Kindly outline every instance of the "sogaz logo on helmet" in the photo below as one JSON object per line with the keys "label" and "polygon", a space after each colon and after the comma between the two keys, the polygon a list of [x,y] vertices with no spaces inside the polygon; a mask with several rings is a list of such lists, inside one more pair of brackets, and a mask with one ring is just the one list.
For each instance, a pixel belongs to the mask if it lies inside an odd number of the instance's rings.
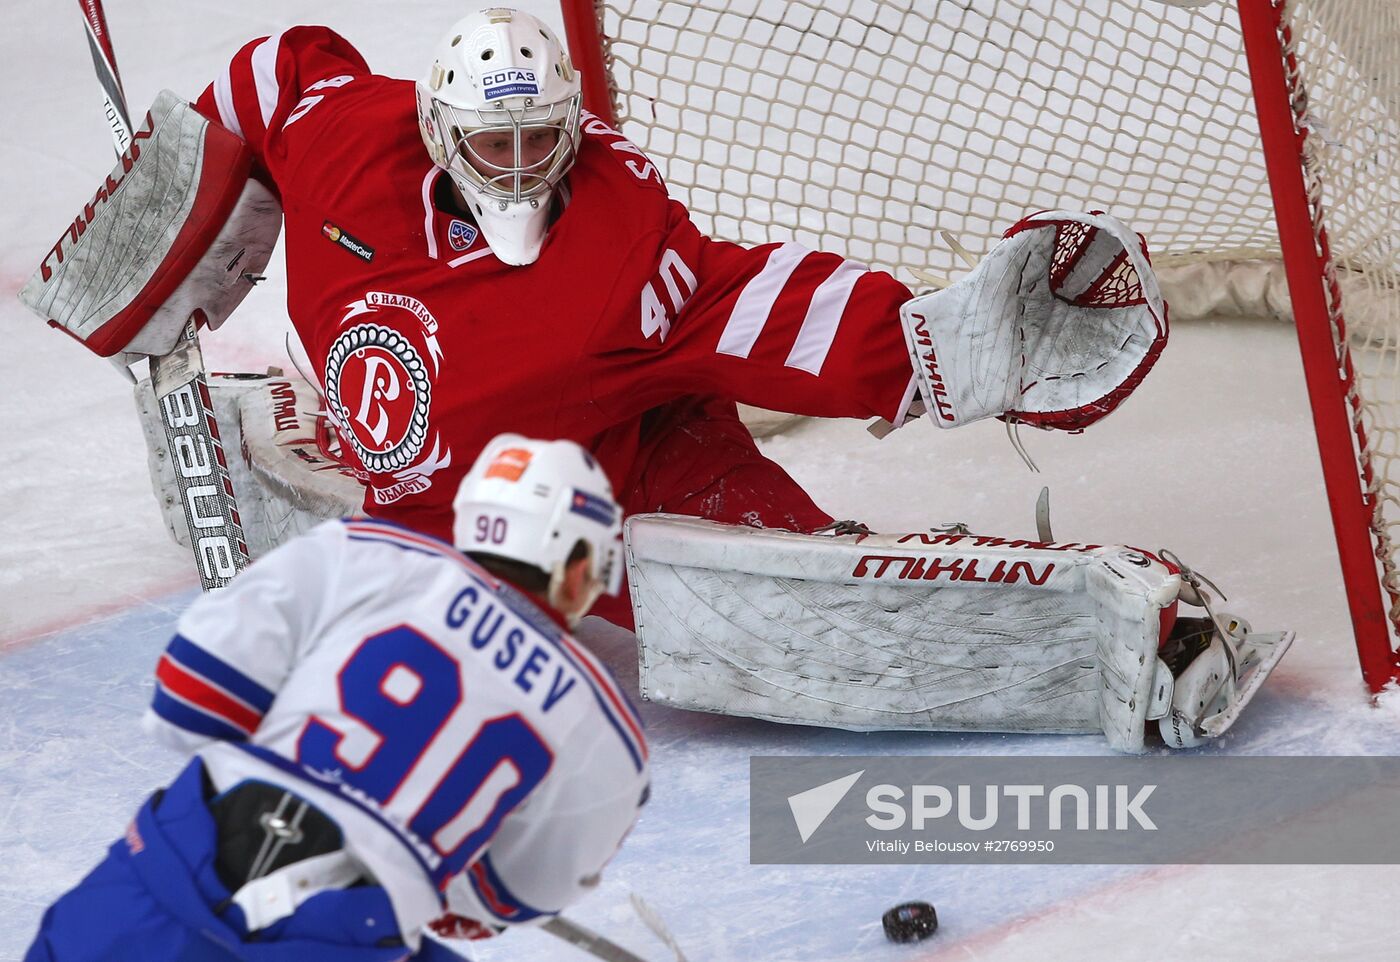
{"label": "sogaz logo on helmet", "polygon": [[537,96],[539,92],[536,74],[531,70],[519,68],[507,68],[484,74],[482,80],[484,96],[489,100],[511,96],[528,95]]}

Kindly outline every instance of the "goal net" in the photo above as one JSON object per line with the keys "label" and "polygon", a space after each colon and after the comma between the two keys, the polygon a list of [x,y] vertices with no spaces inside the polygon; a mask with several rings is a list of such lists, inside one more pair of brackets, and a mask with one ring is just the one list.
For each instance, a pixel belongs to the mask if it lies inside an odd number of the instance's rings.
{"label": "goal net", "polygon": [[[565,0],[565,18],[589,109],[613,121],[652,158],[704,233],[748,244],[787,241],[839,252],[917,285],[915,268],[955,277],[966,270],[941,231],[978,256],[1024,213],[1059,207],[1108,210],[1147,236],[1174,318],[1219,314],[1272,315],[1297,320],[1364,673],[1374,690],[1396,674],[1390,625],[1400,624],[1400,577],[1391,540],[1400,537],[1400,155],[1400,5],[1391,0],[977,0]],[[1279,221],[1291,257],[1282,257],[1274,192],[1297,179],[1291,222]],[[1256,89],[1267,82],[1274,98],[1272,116],[1256,113]],[[1312,300],[1298,295],[1305,278]]]}

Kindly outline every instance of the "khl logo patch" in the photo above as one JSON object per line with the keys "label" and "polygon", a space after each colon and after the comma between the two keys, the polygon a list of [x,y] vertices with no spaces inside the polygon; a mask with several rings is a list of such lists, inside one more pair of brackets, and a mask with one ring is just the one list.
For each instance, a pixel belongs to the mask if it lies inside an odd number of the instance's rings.
{"label": "khl logo patch", "polygon": [[449,226],[449,241],[452,248],[458,251],[465,251],[474,243],[479,233],[476,227],[464,221],[454,219]]}

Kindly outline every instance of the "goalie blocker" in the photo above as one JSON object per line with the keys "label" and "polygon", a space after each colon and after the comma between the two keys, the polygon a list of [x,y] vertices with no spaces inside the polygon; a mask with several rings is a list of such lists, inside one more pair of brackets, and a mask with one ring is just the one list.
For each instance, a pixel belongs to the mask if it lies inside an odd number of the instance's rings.
{"label": "goalie blocker", "polygon": [[[1288,648],[1292,633],[1256,634],[1240,618],[1211,614],[1208,597],[1191,574],[1146,552],[1119,546],[1041,543],[952,533],[807,535],[719,524],[680,516],[641,514],[626,523],[628,570],[640,649],[640,690],[647,699],[682,708],[855,730],[903,730],[1104,733],[1113,749],[1144,752],[1148,725],[1156,725],[1168,745],[1183,748],[1226,731]],[[1202,603],[1201,617],[1178,617],[1178,605],[1187,600]]]}
{"label": "goalie blocker", "polygon": [[192,315],[209,328],[217,328],[243,299],[266,267],[281,227],[281,205],[267,188],[249,177],[253,155],[237,136],[204,118],[174,92],[162,91],[133,135],[132,145],[43,259],[19,295],[27,307],[101,356],[132,362],[142,355],[164,356],[177,346]]}
{"label": "goalie blocker", "polygon": [[101,356],[113,358],[128,377],[127,365],[147,355],[164,439],[163,454],[173,464],[174,484],[161,499],[178,506],[205,590],[225,586],[247,563],[248,552],[225,451],[204,373],[197,335],[198,326],[219,327],[260,277],[280,230],[281,208],[269,190],[249,177],[253,155],[237,136],[206,120],[174,93],[161,92],[114,169],[46,255],[19,295],[26,306]]}

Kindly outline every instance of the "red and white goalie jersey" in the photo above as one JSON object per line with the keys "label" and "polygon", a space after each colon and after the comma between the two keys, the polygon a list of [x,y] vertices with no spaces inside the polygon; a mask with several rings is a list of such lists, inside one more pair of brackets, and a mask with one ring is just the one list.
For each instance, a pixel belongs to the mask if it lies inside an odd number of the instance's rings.
{"label": "red and white goalie jersey", "polygon": [[246,45],[196,106],[250,143],[285,208],[289,315],[323,383],[332,418],[368,483],[367,512],[449,538],[450,502],[459,480],[485,442],[501,431],[578,441],[597,453],[626,508],[636,511],[642,414],[678,399],[702,394],[810,416],[894,417],[914,388],[897,312],[911,292],[889,275],[788,243],[748,249],[703,237],[666,191],[657,169],[638,149],[597,118],[585,114],[578,158],[560,192],[562,205],[537,262],[523,267],[501,264],[473,222],[448,212],[449,177],[431,162],[418,133],[413,82],[374,75],[354,48],[326,27],[298,27]]}
{"label": "red and white goalie jersey", "polygon": [[496,928],[551,916],[586,894],[633,824],[648,786],[647,747],[638,714],[601,663],[529,600],[446,544],[387,523],[359,520],[327,522],[258,560],[226,589],[200,597],[183,616],[157,670],[157,687],[144,724],[164,743],[199,754],[218,792],[250,779],[283,786],[335,820],[350,854],[387,890],[405,939],[415,947],[423,926],[447,911]]}

